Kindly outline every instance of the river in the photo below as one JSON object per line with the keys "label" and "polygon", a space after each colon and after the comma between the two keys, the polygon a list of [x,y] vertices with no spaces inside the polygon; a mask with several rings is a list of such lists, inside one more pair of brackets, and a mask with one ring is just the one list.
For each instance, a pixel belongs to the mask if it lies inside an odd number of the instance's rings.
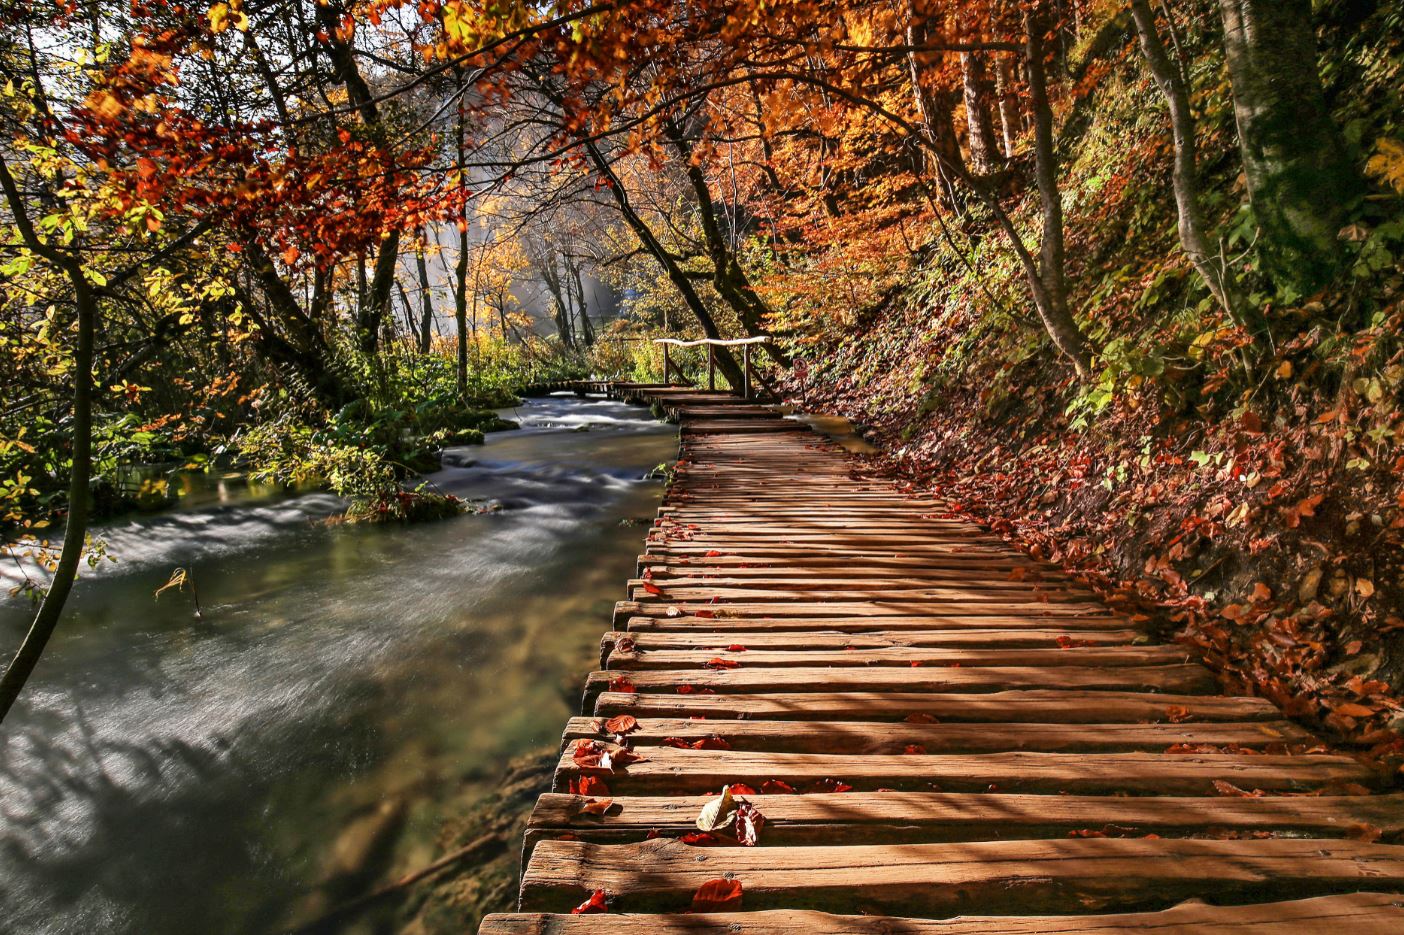
{"label": "river", "polygon": [[[451,450],[432,481],[452,494],[495,501],[501,509],[417,526],[367,527],[323,522],[342,508],[328,493],[263,493],[231,480],[211,480],[166,513],[124,518],[95,530],[117,561],[86,575],[28,688],[0,731],[0,930],[19,933],[252,933],[275,931],[316,903],[345,827],[379,814],[400,848],[420,849],[430,858],[444,803],[475,783],[491,783],[512,757],[557,741],[617,600],[662,490],[644,475],[676,454],[676,430],[623,403],[553,397],[502,413],[523,423],[523,430],[490,434],[485,445]],[[8,654],[28,624],[28,604],[0,598],[0,637]],[[196,589],[154,594],[175,567],[193,568]]]}

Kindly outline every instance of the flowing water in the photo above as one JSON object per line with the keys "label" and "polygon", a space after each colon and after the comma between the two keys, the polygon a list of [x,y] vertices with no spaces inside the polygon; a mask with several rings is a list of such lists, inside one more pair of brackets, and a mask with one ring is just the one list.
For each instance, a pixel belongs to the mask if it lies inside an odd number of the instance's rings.
{"label": "flowing water", "polygon": [[[210,483],[165,514],[119,520],[97,531],[118,561],[90,574],[76,589],[68,613],[23,697],[0,730],[0,931],[30,933],[252,933],[275,930],[315,892],[341,858],[337,843],[345,827],[368,821],[399,836],[431,841],[441,819],[433,803],[466,784],[492,781],[511,757],[556,742],[645,533],[638,521],[653,514],[662,488],[643,475],[676,455],[676,432],[639,409],[607,401],[551,397],[502,414],[523,421],[522,431],[491,434],[485,446],[450,450],[433,482],[450,493],[497,502],[501,510],[404,528],[326,524],[342,505],[324,492],[285,496],[226,481]],[[11,648],[27,625],[28,605],[0,598],[0,638]],[[176,566],[193,568],[196,588],[153,595]]]}

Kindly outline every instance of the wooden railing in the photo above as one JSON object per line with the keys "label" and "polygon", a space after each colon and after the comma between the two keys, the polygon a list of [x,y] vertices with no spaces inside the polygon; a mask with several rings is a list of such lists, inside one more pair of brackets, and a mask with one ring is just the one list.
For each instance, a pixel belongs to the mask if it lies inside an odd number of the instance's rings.
{"label": "wooden railing", "polygon": [[673,366],[669,351],[669,347],[688,347],[707,346],[708,390],[716,390],[716,347],[742,347],[743,398],[750,399],[752,395],[752,378],[764,383],[759,373],[751,365],[751,346],[768,343],[773,340],[770,336],[757,336],[748,338],[727,340],[719,339],[708,339],[686,340],[671,338],[656,338],[652,342],[662,346],[664,355],[664,382],[670,381],[675,370],[680,379],[687,383],[687,379],[680,369]]}

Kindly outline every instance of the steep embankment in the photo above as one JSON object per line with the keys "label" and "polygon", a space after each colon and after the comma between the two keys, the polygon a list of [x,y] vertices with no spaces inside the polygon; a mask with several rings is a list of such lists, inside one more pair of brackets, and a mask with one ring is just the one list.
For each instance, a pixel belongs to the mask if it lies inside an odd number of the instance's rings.
{"label": "steep embankment", "polygon": [[[930,256],[895,300],[853,316],[856,323],[842,335],[817,335],[787,388],[804,406],[841,412],[868,428],[886,447],[871,469],[908,478],[1041,557],[1083,570],[1132,612],[1156,614],[1204,653],[1229,683],[1266,696],[1307,721],[1316,721],[1397,766],[1403,747],[1399,694],[1404,685],[1404,422],[1400,418],[1404,374],[1404,219],[1390,172],[1402,177],[1404,49],[1389,5],[1380,5],[1365,23],[1323,35],[1323,73],[1340,122],[1373,176],[1373,193],[1343,236],[1352,257],[1332,288],[1305,297],[1275,296],[1260,288],[1251,298],[1273,323],[1273,346],[1255,353],[1224,320],[1178,247],[1169,177],[1171,148],[1164,108],[1144,70],[1129,29],[1092,67],[1102,72],[1095,92],[1065,101],[1061,112],[1070,269],[1078,320],[1101,350],[1096,377],[1080,384],[1028,318],[1029,305],[1009,252],[994,234]],[[1252,278],[1252,219],[1245,214],[1230,95],[1215,34],[1183,36],[1191,68],[1210,207],[1231,257]],[[1015,197],[1011,209],[1028,218],[1033,197]]]}

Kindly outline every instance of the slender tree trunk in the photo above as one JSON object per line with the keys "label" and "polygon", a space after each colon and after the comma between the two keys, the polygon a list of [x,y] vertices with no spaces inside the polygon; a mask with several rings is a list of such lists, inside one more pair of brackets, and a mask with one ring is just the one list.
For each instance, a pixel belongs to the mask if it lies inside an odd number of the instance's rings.
{"label": "slender tree trunk", "polygon": [[1030,104],[1034,122],[1036,176],[1042,211],[1042,230],[1039,271],[1033,290],[1036,307],[1055,346],[1073,362],[1083,380],[1090,376],[1090,354],[1084,337],[1070,313],[1066,277],[1063,217],[1051,104],[1048,99],[1044,41],[1046,0],[1040,0],[1035,9],[1025,12],[1026,51]]}
{"label": "slender tree trunk", "polygon": [[1001,137],[1005,158],[1014,157],[1016,139],[1021,129],[1018,98],[1013,85],[1013,78],[1007,57],[1001,56],[996,59],[995,69],[996,83],[996,93],[1001,126]]}
{"label": "slender tree trunk", "polygon": [[[692,149],[681,128],[668,122],[664,129],[678,153],[698,203],[699,217],[708,253],[713,265],[713,285],[719,295],[734,309],[747,337],[757,337],[766,334],[764,323],[770,310],[756,292],[719,223],[717,208],[705,175],[693,159]],[[789,356],[780,348],[767,344],[765,348],[769,356],[781,367],[789,368]]]}
{"label": "slender tree trunk", "polygon": [[1363,191],[1363,180],[1327,107],[1318,73],[1316,39],[1311,23],[1311,0],[1219,0],[1225,35],[1226,58],[1233,94],[1236,120],[1250,202],[1261,233],[1261,248],[1265,268],[1275,282],[1307,293],[1330,278],[1342,256],[1338,234]]}
{"label": "slender tree trunk", "polygon": [[[609,183],[609,189],[623,217],[645,248],[659,263],[708,338],[720,340],[722,336],[705,304],[682,268],[657,238],[642,217],[634,210],[619,178],[594,141],[586,139],[585,148],[597,170]],[[739,387],[743,382],[742,370],[726,348],[718,347],[715,352],[718,367],[732,386]]]}
{"label": "slender tree trunk", "polygon": [[1211,248],[1200,203],[1196,130],[1187,89],[1180,70],[1171,59],[1156,27],[1155,16],[1147,0],[1130,0],[1142,51],[1155,81],[1167,101],[1172,129],[1174,149],[1172,184],[1177,206],[1178,230],[1181,246],[1215,298],[1230,318],[1256,335],[1261,329],[1261,320],[1248,309],[1233,271],[1224,261],[1221,251]]}
{"label": "slender tree trunk", "polygon": [[84,549],[90,511],[92,375],[94,358],[94,336],[97,314],[96,300],[76,261],[65,269],[74,288],[77,319],[77,341],[75,346],[71,465],[68,495],[68,511],[62,548],[47,591],[18,650],[0,680],[0,722],[7,715],[35,668],[60,619],[75,580]]}
{"label": "slender tree trunk", "polygon": [[573,262],[568,262],[568,270],[572,278],[576,307],[579,315],[580,333],[586,349],[593,347],[595,342],[595,336],[594,329],[589,316],[589,307],[587,302],[582,273],[580,266]]}
{"label": "slender tree trunk", "polygon": [[961,56],[964,102],[966,110],[971,168],[978,174],[989,174],[999,167],[1001,161],[1001,152],[994,131],[990,103],[991,96],[988,76],[984,60],[978,52],[963,52]]}
{"label": "slender tree trunk", "polygon": [[420,289],[421,315],[418,331],[418,349],[421,354],[427,354],[431,348],[432,328],[434,317],[433,296],[424,251],[416,251],[416,263]]}
{"label": "slender tree trunk", "polygon": [[467,306],[468,292],[468,267],[470,256],[469,238],[465,219],[460,226],[458,248],[459,252],[455,269],[454,295],[455,307],[455,321],[457,333],[456,353],[456,388],[461,399],[466,399],[468,378],[468,343],[469,339]]}

